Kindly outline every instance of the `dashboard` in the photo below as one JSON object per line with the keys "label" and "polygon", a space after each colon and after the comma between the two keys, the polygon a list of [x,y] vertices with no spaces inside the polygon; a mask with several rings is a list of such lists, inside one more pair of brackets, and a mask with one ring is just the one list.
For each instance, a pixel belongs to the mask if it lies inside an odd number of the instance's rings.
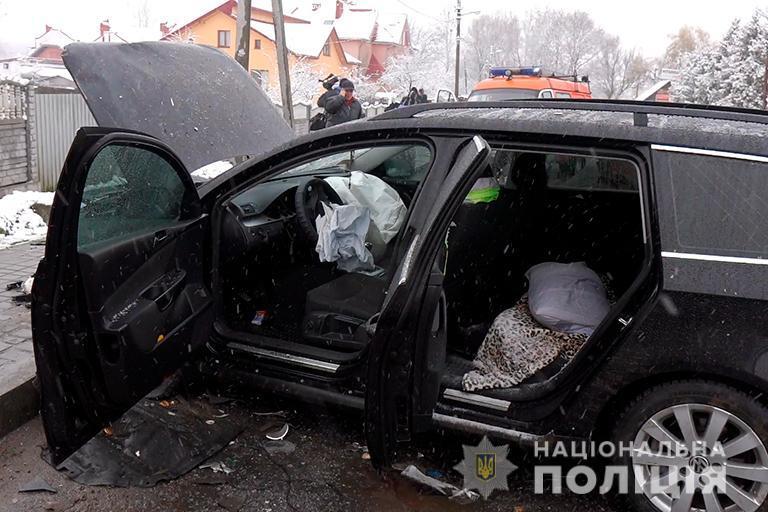
{"label": "dashboard", "polygon": [[[223,242],[227,253],[240,256],[262,251],[266,246],[274,250],[276,245],[286,249],[296,237],[295,222],[295,196],[297,187],[317,176],[311,175],[293,177],[262,183],[243,192],[232,199],[226,209],[222,227]],[[271,251],[277,256],[285,251]]]}

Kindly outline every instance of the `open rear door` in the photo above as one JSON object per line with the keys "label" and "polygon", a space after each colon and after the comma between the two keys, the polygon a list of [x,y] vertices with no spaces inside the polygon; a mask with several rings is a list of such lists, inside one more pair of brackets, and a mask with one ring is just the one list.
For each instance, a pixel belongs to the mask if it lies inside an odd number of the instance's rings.
{"label": "open rear door", "polygon": [[440,381],[427,373],[431,370],[423,364],[417,364],[417,352],[422,362],[430,357],[419,345],[427,342],[442,343],[443,347],[434,346],[429,348],[438,352],[445,349],[445,308],[441,306],[442,274],[435,262],[454,210],[458,207],[484,168],[488,165],[491,150],[487,142],[479,135],[468,139],[459,147],[449,171],[441,174],[437,168],[431,171],[419,197],[415,212],[423,208],[424,215],[412,215],[406,233],[407,248],[391,283],[370,349],[366,395],[366,433],[368,446],[374,465],[380,468],[390,463],[397,442],[408,438],[414,422],[435,406]]}
{"label": "open rear door", "polygon": [[207,340],[213,317],[212,299],[203,279],[203,244],[208,228],[194,184],[179,158],[163,143],[152,137],[123,131],[85,128],[78,131],[63,169],[52,208],[45,255],[38,268],[33,287],[32,323],[35,355],[42,396],[42,418],[54,462],[59,463],[111,421],[118,417],[183,363]]}

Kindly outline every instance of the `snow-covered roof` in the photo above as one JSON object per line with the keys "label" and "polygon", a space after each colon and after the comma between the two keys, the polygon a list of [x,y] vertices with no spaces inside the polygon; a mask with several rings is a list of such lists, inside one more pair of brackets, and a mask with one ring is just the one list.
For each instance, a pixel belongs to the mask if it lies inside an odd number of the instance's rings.
{"label": "snow-covered roof", "polygon": [[407,16],[403,14],[388,13],[378,12],[377,25],[376,42],[402,44],[403,40],[403,33],[405,29],[407,21]]}
{"label": "snow-covered roof", "polygon": [[[319,56],[322,49],[328,40],[333,29],[333,25],[314,23],[307,24],[303,23],[285,23],[285,28],[286,44],[289,50],[294,54],[313,57]],[[275,29],[273,24],[251,20],[251,27],[273,41],[275,40]]]}
{"label": "snow-covered roof", "polygon": [[283,2],[284,15],[286,15],[313,22],[326,23],[328,22],[333,23],[336,15],[336,0],[287,0]]}
{"label": "snow-covered roof", "polygon": [[[158,29],[146,27],[134,27],[126,26],[116,30],[112,29],[103,34],[103,40],[106,42],[117,42],[130,43],[148,41],[157,41],[164,37],[164,34]],[[91,36],[91,41],[96,42],[102,41],[102,33],[96,36]]]}
{"label": "snow-covered roof", "polygon": [[57,46],[62,48],[68,44],[77,41],[68,34],[58,29],[46,25],[46,31],[40,36],[35,38],[35,46],[38,47],[45,45]]}
{"label": "snow-covered roof", "polygon": [[358,65],[363,63],[359,59],[345,51],[344,54],[347,61],[350,64]]}
{"label": "snow-covered roof", "polygon": [[657,82],[645,90],[640,93],[635,99],[637,101],[646,101],[653,96],[662,89],[671,85],[672,81],[669,79],[665,79]]}
{"label": "snow-covered roof", "polygon": [[164,37],[178,31],[202,17],[223,6],[228,2],[224,0],[201,0],[193,2],[180,2],[171,17],[165,21],[166,25],[171,29],[170,33],[165,35]]}
{"label": "snow-covered roof", "polygon": [[377,13],[373,10],[367,10],[345,9],[341,17],[336,21],[335,25],[338,36],[342,40],[361,40],[370,41],[373,34],[377,18]]}

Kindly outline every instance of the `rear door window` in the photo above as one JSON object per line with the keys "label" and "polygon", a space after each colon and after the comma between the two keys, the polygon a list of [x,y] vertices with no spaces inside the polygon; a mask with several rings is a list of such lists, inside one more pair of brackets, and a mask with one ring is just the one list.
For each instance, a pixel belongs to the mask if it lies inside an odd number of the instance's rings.
{"label": "rear door window", "polygon": [[666,218],[671,221],[664,228],[665,246],[685,252],[709,254],[740,255],[759,257],[768,257],[768,229],[765,225],[765,220],[768,216],[768,164],[761,162],[683,153],[656,152],[654,159],[657,177],[658,192]]}

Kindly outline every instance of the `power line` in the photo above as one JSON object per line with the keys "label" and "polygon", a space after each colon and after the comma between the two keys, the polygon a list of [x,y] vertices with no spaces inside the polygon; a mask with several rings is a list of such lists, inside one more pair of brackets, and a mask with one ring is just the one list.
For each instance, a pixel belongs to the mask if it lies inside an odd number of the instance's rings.
{"label": "power line", "polygon": [[407,8],[416,13],[420,15],[431,19],[438,22],[443,23],[447,20],[444,19],[440,19],[433,16],[425,13],[416,9],[411,6],[406,4],[404,1],[400,0],[396,0],[397,2]]}

